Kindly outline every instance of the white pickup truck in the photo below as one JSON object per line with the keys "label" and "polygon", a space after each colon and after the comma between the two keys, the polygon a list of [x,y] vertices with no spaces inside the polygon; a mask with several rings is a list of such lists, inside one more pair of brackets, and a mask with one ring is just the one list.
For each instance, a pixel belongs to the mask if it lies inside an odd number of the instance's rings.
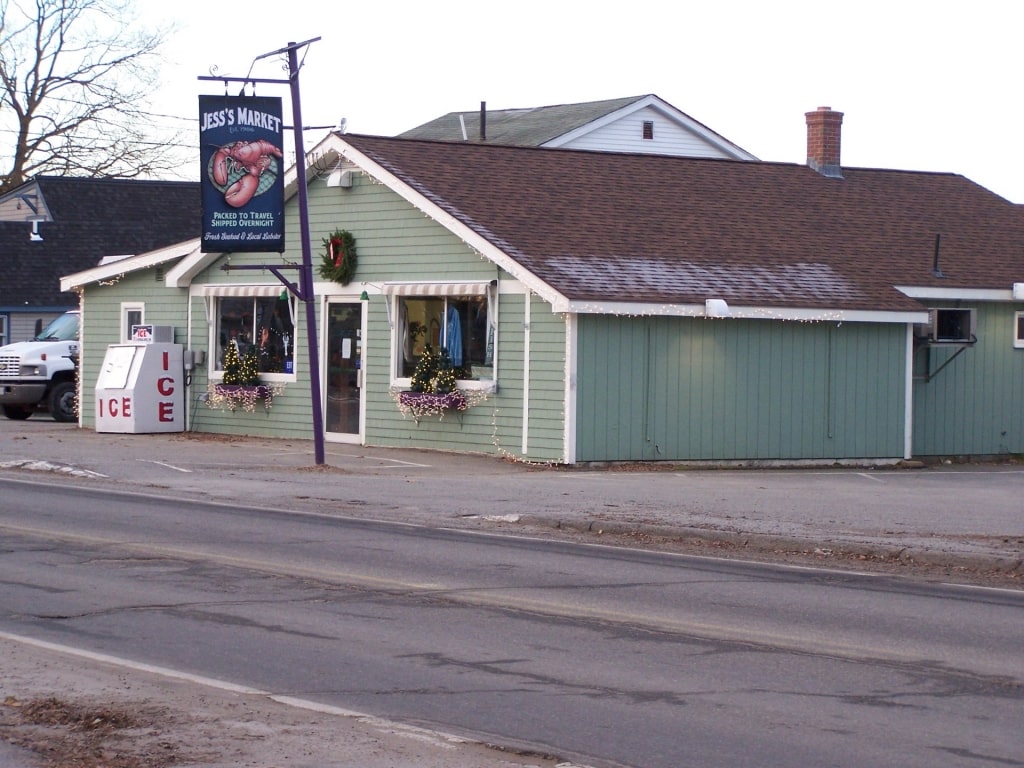
{"label": "white pickup truck", "polygon": [[71,311],[55,319],[32,341],[13,343],[0,348],[0,407],[7,418],[21,420],[28,418],[41,407],[45,408],[57,422],[77,421],[77,392],[76,377],[79,331],[79,312]]}

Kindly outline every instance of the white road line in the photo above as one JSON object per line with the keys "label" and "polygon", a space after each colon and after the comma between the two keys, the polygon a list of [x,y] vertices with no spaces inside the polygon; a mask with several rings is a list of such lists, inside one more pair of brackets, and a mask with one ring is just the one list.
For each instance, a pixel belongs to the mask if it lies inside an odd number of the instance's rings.
{"label": "white road line", "polygon": [[119,657],[98,653],[28,637],[0,631],[0,639],[126,669],[152,674],[174,680],[193,683],[225,692],[266,698],[286,706],[319,713],[355,719],[365,724],[385,729],[396,734],[427,741],[446,748],[454,748],[453,745],[479,743],[464,738],[438,731],[429,730],[391,721],[372,715],[285,695],[278,695],[271,692],[218,679],[184,672],[165,667],[151,665]]}
{"label": "white road line", "polygon": [[138,460],[147,463],[151,463],[171,469],[179,472],[186,473],[192,473],[192,470],[180,467],[167,463],[159,461],[153,460]]}
{"label": "white road line", "polygon": [[190,682],[233,693],[258,696],[270,696],[270,693],[246,686],[238,685],[224,681],[174,670],[169,668],[156,666],[99,653],[84,650],[23,636],[0,631],[0,639],[89,660],[109,664],[120,667],[153,674],[172,679]]}
{"label": "white road line", "polygon": [[401,465],[409,467],[429,468],[433,465],[405,461],[383,457],[374,457],[362,455],[344,454],[338,454],[340,457],[346,458],[361,459],[367,461],[372,461],[391,462],[397,465]]}

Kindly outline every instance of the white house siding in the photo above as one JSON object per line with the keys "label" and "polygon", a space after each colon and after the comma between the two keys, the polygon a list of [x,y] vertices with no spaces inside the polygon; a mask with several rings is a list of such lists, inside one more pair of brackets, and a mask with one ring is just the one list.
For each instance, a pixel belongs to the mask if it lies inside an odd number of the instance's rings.
{"label": "white house siding", "polygon": [[[655,109],[649,107],[626,116],[616,121],[560,146],[565,148],[602,151],[657,154],[724,159],[730,157],[703,138],[681,126]],[[641,137],[644,121],[654,122],[653,140],[645,140]]]}

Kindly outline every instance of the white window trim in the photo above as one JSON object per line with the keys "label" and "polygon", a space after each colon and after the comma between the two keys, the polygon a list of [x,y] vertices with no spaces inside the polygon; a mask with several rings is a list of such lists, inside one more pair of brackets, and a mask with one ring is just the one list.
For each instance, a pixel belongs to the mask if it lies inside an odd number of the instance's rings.
{"label": "white window trim", "polygon": [[140,324],[145,324],[145,302],[121,302],[120,307],[120,342],[130,341],[132,337],[131,330],[127,322],[127,316],[130,311],[138,311],[140,314]]}
{"label": "white window trim", "polygon": [[1024,348],[1024,337],[1018,333],[1021,323],[1021,319],[1024,318],[1024,311],[1016,311],[1014,314],[1013,337],[1013,348]]}
{"label": "white window trim", "polygon": [[493,374],[490,380],[456,379],[458,389],[487,392],[496,392],[499,369],[498,299],[497,280],[489,281],[468,281],[460,282],[422,281],[388,282],[383,285],[382,292],[386,299],[390,330],[390,387],[397,389],[408,389],[411,385],[411,377],[397,377],[400,341],[397,335],[397,325],[395,321],[399,311],[398,302],[403,298],[451,298],[456,299],[474,296],[486,296],[488,304],[488,317],[494,332],[494,355],[492,367]]}
{"label": "white window trim", "polygon": [[[204,298],[208,330],[208,347],[213,353],[207,355],[207,372],[209,381],[214,384],[222,382],[224,371],[216,369],[218,344],[217,333],[217,323],[219,308],[219,299],[224,298],[264,298],[278,296],[285,288],[279,284],[275,286],[267,285],[236,285],[232,286],[214,285],[202,286],[198,294]],[[260,380],[269,383],[295,383],[300,369],[297,340],[291,339],[293,369],[292,373],[280,373],[260,372]],[[288,299],[293,329],[296,329],[296,296],[289,294]]]}

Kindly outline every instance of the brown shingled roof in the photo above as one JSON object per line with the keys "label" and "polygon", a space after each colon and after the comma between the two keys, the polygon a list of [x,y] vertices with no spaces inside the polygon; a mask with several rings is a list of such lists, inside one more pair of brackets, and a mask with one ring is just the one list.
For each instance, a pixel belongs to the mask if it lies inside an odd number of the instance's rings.
{"label": "brown shingled roof", "polygon": [[[342,139],[451,213],[572,301],[671,303],[703,303],[709,296],[748,306],[885,311],[920,311],[920,305],[901,294],[894,286],[1006,289],[1024,280],[1024,216],[1022,209],[963,177],[952,174],[843,168],[844,179],[826,178],[803,165],[430,142],[348,135]],[[936,236],[941,235],[940,262],[942,278],[932,273]]]}
{"label": "brown shingled roof", "polygon": [[97,266],[102,257],[137,254],[199,236],[201,228],[201,200],[198,182],[39,176],[8,194],[37,186],[53,219],[39,225],[40,241],[31,243],[29,236],[31,226],[24,221],[0,221],[0,266],[3,276],[0,280],[0,307],[60,308],[77,305],[77,296],[60,292],[60,277]]}

